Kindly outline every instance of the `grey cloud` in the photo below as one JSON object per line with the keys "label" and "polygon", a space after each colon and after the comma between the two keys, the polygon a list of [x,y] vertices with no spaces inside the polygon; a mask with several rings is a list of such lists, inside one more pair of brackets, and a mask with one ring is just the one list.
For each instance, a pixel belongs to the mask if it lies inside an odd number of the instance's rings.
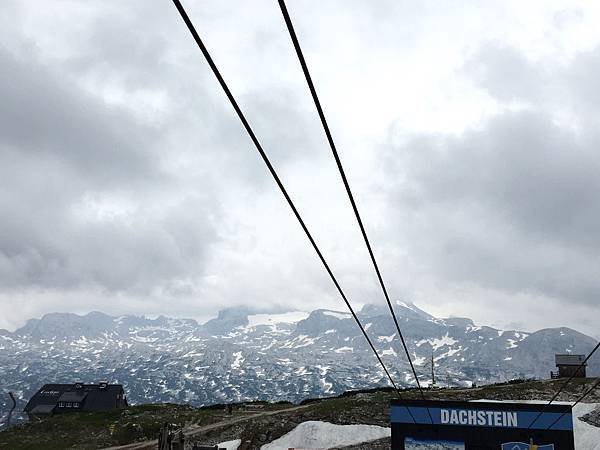
{"label": "grey cloud", "polygon": [[[4,49],[0,52],[1,65],[0,146],[2,188],[0,192],[0,207],[3,213],[0,223],[0,282],[6,290],[32,287],[69,289],[84,286],[96,286],[109,291],[139,290],[146,291],[169,280],[196,277],[202,274],[207,249],[218,237],[214,228],[219,211],[211,197],[191,195],[184,190],[176,201],[161,205],[161,196],[173,196],[174,182],[163,167],[157,130],[137,121],[124,109],[110,106],[81,90],[66,74],[54,71],[34,60],[19,60]],[[77,217],[78,209],[85,208],[81,203],[87,194],[94,196],[133,199],[135,211],[130,217],[102,220]]]}
{"label": "grey cloud", "polygon": [[578,54],[574,59],[571,66],[565,72],[561,81],[569,86],[571,107],[580,118],[582,120],[593,124],[597,124],[597,115],[600,103],[600,80],[598,76],[600,69],[600,47],[597,47],[590,51]]}
{"label": "grey cloud", "polygon": [[117,180],[130,183],[134,178],[160,177],[160,171],[152,161],[150,142],[157,137],[155,130],[133,120],[121,109],[109,106],[87,94],[66,77],[33,60],[20,60],[0,47],[0,95],[3,100],[0,106],[0,145],[6,148],[17,148],[22,152],[26,151],[43,158],[55,158],[73,169],[78,175],[102,184]]}
{"label": "grey cloud", "polygon": [[[0,96],[4,99],[0,107],[0,208],[4,211],[0,224],[0,287],[11,292],[27,289],[54,289],[65,292],[87,288],[100,289],[110,296],[123,292],[145,295],[157,289],[188,295],[201,289],[198,279],[204,275],[212,247],[222,239],[223,216],[220,201],[240,188],[245,195],[272,183],[251,143],[188,35],[184,32],[174,11],[151,7],[141,2],[119,14],[105,10],[77,39],[72,50],[74,54],[61,63],[42,62],[40,48],[21,54],[0,47]],[[315,146],[307,127],[307,119],[289,88],[242,92],[240,96],[270,155],[280,168],[312,152]],[[81,82],[88,77],[119,81],[130,93],[140,91],[164,92],[169,100],[162,121],[149,123],[139,119],[129,107],[109,105],[99,96],[81,89]],[[97,206],[84,204],[88,198],[109,202],[126,202],[132,210],[113,217],[95,217]],[[184,47],[192,59],[181,65],[169,60]],[[134,26],[144,19],[145,27]]]}
{"label": "grey cloud", "polygon": [[562,10],[558,11],[554,14],[554,23],[557,28],[562,29],[578,24],[582,21],[584,15],[582,10],[578,8],[567,8]]}
{"label": "grey cloud", "polygon": [[176,15],[172,14],[171,5],[158,2],[131,1],[117,9],[110,9],[96,18],[89,27],[89,33],[79,36],[79,52],[67,62],[68,67],[81,73],[91,73],[123,79],[128,89],[138,89],[141,83],[145,86],[152,85],[156,88],[160,88],[161,76],[169,72],[167,61],[170,39],[168,30],[179,24]]}
{"label": "grey cloud", "polygon": [[[0,119],[0,296],[32,297],[39,314],[78,304],[80,311],[126,293],[137,298],[119,306],[119,312],[163,312],[165,298],[178,297],[172,306],[182,315],[212,314],[220,305],[256,303],[257,307],[339,304],[331,285],[302,236],[238,120],[170,3],[138,1],[126,2],[89,1],[85,7],[61,10],[56,33],[69,39],[48,39],[48,30],[41,30],[37,41],[24,14],[33,12],[15,1],[0,20],[10,30],[0,53]],[[381,162],[388,172],[384,180],[375,175],[371,192],[356,188],[369,229],[390,277],[410,299],[416,284],[399,280],[424,272],[438,285],[440,296],[427,300],[436,305],[454,283],[473,283],[512,293],[530,290],[590,305],[598,285],[597,239],[598,137],[591,126],[597,114],[596,52],[578,55],[569,70],[536,66],[516,50],[491,42],[474,55],[461,72],[490,94],[505,113],[458,137],[433,135],[410,136],[406,145],[388,144]],[[270,157],[309,212],[331,219],[332,228],[355,227],[326,201],[299,191],[310,182],[312,167],[324,172],[329,163],[333,184],[338,177],[276,5],[266,2],[236,16],[227,3],[190,3],[190,11]],[[365,61],[374,68],[382,57],[403,58],[429,27],[438,27],[470,9],[471,4],[438,11],[414,2],[369,3],[353,1],[350,8],[339,2],[306,9],[301,3],[291,10],[310,62],[316,64],[351,38],[353,51],[377,48]],[[345,285],[359,293],[351,296],[357,302],[379,294],[367,262],[357,253],[361,240],[340,244],[346,234],[321,239]],[[556,124],[555,109],[576,110],[583,131],[573,132]],[[126,97],[120,106],[106,104],[101,92],[85,92],[80,86],[121,89]],[[153,112],[134,102],[146,95],[160,95],[166,101]],[[117,209],[123,201],[125,213],[102,216],[103,201]],[[347,107],[361,106],[350,88],[369,89],[367,85],[348,87]],[[409,262],[396,278],[389,262],[400,258]],[[340,143],[362,134],[333,129]],[[364,69],[357,64],[335,68],[339,76]],[[379,228],[388,210],[397,213],[389,229]],[[529,112],[509,112],[514,104],[525,104]],[[335,27],[339,35],[323,33],[325,22]],[[264,238],[272,231],[286,237],[282,240]],[[48,42],[64,44],[67,48],[49,48]],[[328,117],[333,126],[347,119]],[[268,217],[266,228],[257,216]],[[370,152],[364,167],[372,165]],[[572,19],[556,18],[562,25]],[[100,203],[86,206],[86,199]]]}
{"label": "grey cloud", "polygon": [[131,216],[111,218],[78,217],[76,199],[60,200],[54,199],[45,196],[47,207],[37,209],[34,204],[25,206],[16,204],[27,200],[23,197],[11,202],[3,197],[0,202],[3,211],[7,211],[0,225],[0,283],[5,289],[36,288],[68,289],[93,286],[111,292],[124,291],[146,293],[157,287],[174,280],[194,279],[202,275],[208,250],[218,239],[215,227],[219,209],[210,200],[186,196],[175,205],[163,205],[160,211],[154,211],[151,204],[141,201]]}
{"label": "grey cloud", "polygon": [[561,61],[538,63],[533,62],[517,49],[494,42],[489,42],[477,51],[464,64],[461,71],[479,87],[485,90],[497,101],[504,106],[514,103],[531,110],[543,110],[552,115],[568,113],[571,120],[584,127],[590,127],[595,124],[600,100],[600,81],[596,75],[600,69],[600,46],[573,55],[568,65]]}
{"label": "grey cloud", "polygon": [[535,291],[553,297],[592,304],[597,301],[595,294],[600,288],[597,275],[600,265],[596,256],[600,248],[600,241],[596,230],[600,229],[600,209],[596,206],[600,193],[600,161],[598,153],[600,138],[593,131],[583,139],[558,127],[543,113],[507,113],[460,137],[416,137],[400,148],[388,148],[389,174],[403,173],[408,179],[393,190],[393,200],[413,221],[408,223],[410,237],[419,242],[413,250],[438,274],[456,282],[468,282],[513,292]]}
{"label": "grey cloud", "polygon": [[512,47],[504,46],[494,42],[489,42],[478,50],[464,65],[463,70],[481,87],[485,89],[494,97],[502,101],[532,101],[539,100],[542,90],[542,86],[548,81],[542,67],[537,67],[532,63],[520,52]]}

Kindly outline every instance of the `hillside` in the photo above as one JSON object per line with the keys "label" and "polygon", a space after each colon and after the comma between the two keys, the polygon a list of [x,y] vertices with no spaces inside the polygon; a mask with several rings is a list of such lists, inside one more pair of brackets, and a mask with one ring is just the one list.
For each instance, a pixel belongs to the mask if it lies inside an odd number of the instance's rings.
{"label": "hillside", "polygon": [[[380,389],[369,392],[353,392],[334,398],[310,400],[298,406],[287,403],[254,404],[248,407],[236,404],[231,415],[227,415],[224,407],[200,408],[172,404],[134,406],[121,411],[55,416],[43,422],[23,424],[0,434],[0,447],[13,450],[42,448],[52,450],[68,448],[93,449],[136,443],[122,448],[137,449],[150,449],[158,431],[163,423],[168,422],[184,427],[189,442],[212,444],[241,439],[240,450],[256,449],[288,433],[301,423],[309,421],[320,421],[342,425],[357,424],[389,427],[389,402],[396,395],[388,389]],[[484,386],[477,388],[457,388],[426,391],[427,398],[440,399],[474,400],[478,399],[517,400],[527,399],[548,400],[563,380],[535,381]],[[575,399],[593,380],[575,380],[561,396],[559,400],[567,401]],[[384,441],[353,447],[370,450],[389,447],[389,441]],[[585,401],[600,403],[600,392],[597,391]],[[412,389],[404,392],[405,398],[418,398],[418,392]]]}
{"label": "hillside", "polygon": [[[319,309],[310,313],[296,312],[275,315],[251,314],[242,310],[225,310],[204,325],[192,320],[161,317],[154,319],[132,316],[113,317],[97,312],[83,316],[57,313],[31,320],[15,332],[0,330],[0,386],[17,394],[20,410],[29,397],[43,384],[49,382],[71,383],[78,381],[94,383],[103,380],[122,383],[131,404],[168,402],[198,406],[209,404],[250,400],[288,401],[297,402],[307,398],[334,395],[350,390],[386,386],[387,382],[354,322],[347,313]],[[595,343],[593,339],[569,328],[546,329],[533,332],[503,330],[477,325],[467,318],[436,318],[412,304],[398,302],[395,307],[422,384],[430,383],[431,359],[433,355],[437,382],[443,386],[461,386],[504,381],[515,378],[547,378],[553,367],[555,353],[587,353]],[[389,313],[384,306],[367,305],[360,312],[360,317],[395,379],[404,387],[414,386],[414,380],[400,346]],[[600,374],[600,359],[595,357],[589,372]],[[6,413],[7,395],[0,397],[0,418]]]}

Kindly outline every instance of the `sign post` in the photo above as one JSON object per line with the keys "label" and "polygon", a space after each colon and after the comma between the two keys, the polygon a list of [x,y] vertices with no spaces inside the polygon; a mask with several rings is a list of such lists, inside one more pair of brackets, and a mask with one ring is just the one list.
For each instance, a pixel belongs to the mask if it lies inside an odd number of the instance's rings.
{"label": "sign post", "polygon": [[570,405],[494,402],[423,401],[422,400],[408,401],[394,400],[391,405],[392,450],[574,450],[573,419]]}

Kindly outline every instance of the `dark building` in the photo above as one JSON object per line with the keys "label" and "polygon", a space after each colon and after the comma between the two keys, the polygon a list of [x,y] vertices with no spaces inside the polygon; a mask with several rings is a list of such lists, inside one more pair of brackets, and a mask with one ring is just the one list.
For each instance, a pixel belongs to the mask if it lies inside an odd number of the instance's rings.
{"label": "dark building", "polygon": [[24,410],[30,418],[35,417],[60,413],[82,411],[86,412],[99,411],[107,411],[128,406],[122,385],[112,384],[101,382],[97,384],[85,384],[81,383],[69,384],[45,384],[29,401]]}
{"label": "dark building", "polygon": [[555,354],[555,363],[558,370],[557,372],[551,372],[551,378],[558,378],[569,377],[573,376],[579,378],[586,378],[586,364],[583,364],[585,360],[585,355],[563,354]]}

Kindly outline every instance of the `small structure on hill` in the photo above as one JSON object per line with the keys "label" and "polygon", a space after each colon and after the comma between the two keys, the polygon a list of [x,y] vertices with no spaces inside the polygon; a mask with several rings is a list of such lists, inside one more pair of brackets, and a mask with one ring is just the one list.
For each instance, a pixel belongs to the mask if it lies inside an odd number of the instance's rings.
{"label": "small structure on hill", "polygon": [[551,378],[562,378],[567,377],[586,378],[586,365],[584,362],[586,357],[585,355],[565,354],[555,354],[555,363],[558,370],[557,372],[551,372]]}
{"label": "small structure on hill", "polygon": [[103,411],[108,411],[128,406],[122,385],[109,383],[104,381],[97,384],[85,384],[81,383],[67,384],[46,384],[30,399],[24,410],[30,418],[62,413],[82,411],[86,412]]}
{"label": "small structure on hill", "polygon": [[6,429],[10,428],[11,424],[11,418],[14,411],[17,405],[15,396],[12,392],[8,392],[8,395],[11,401],[12,405],[6,418],[5,426],[5,430]]}

